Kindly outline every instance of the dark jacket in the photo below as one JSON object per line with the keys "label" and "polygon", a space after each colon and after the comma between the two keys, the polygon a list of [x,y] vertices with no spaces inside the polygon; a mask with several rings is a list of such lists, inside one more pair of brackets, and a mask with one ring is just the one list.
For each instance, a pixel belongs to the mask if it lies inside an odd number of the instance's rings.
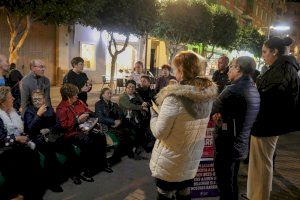
{"label": "dark jacket", "polygon": [[143,100],[143,101],[149,103],[147,104],[152,105],[151,100],[155,101],[153,100],[155,100],[155,96],[156,94],[155,90],[151,89],[150,87],[146,88],[141,87],[137,89],[137,92]]}
{"label": "dark jacket", "polygon": [[21,73],[16,69],[12,69],[9,74],[8,78],[9,86],[11,87],[11,91],[12,95],[14,98],[14,108],[18,111],[21,105],[21,95],[20,86],[20,82],[23,77]]}
{"label": "dark jacket", "polygon": [[64,133],[64,137],[66,138],[76,135],[74,134],[78,134],[82,131],[79,129],[78,118],[81,114],[88,113],[92,113],[88,108],[81,100],[77,100],[73,105],[70,104],[68,100],[62,100],[58,106],[56,110],[57,117],[60,124],[62,128]]}
{"label": "dark jacket", "polygon": [[74,85],[78,87],[79,91],[78,98],[79,99],[85,103],[87,102],[87,92],[81,92],[81,90],[85,85],[87,83],[88,79],[87,75],[83,72],[82,72],[78,74],[76,73],[72,70],[70,70],[65,76],[63,79],[63,83],[69,83]]}
{"label": "dark jacket", "polygon": [[219,94],[223,91],[225,87],[229,82],[227,72],[228,74],[228,67],[222,74],[219,70],[215,71],[212,77],[212,80],[217,84],[218,88],[218,92]]}
{"label": "dark jacket", "polygon": [[222,117],[223,124],[223,128],[219,128],[217,132],[216,143],[216,151],[222,153],[227,153],[235,159],[240,159],[246,157],[248,153],[248,147],[249,139],[251,128],[256,118],[259,111],[260,101],[260,97],[257,88],[256,88],[252,79],[250,76],[243,76],[231,84],[232,85],[227,86],[214,103],[213,106],[212,115],[216,113],[220,113]]}
{"label": "dark jacket", "polygon": [[99,122],[104,124],[110,127],[114,125],[114,121],[117,120],[121,120],[121,118],[122,116],[120,107],[115,103],[111,102],[107,103],[102,99],[100,99],[95,105],[95,113],[99,120]]}
{"label": "dark jacket", "polygon": [[53,134],[59,135],[62,130],[61,129],[59,122],[57,121],[55,113],[53,108],[52,107],[48,107],[46,112],[40,118],[37,114],[37,110],[31,105],[26,108],[24,115],[24,127],[25,133],[28,133],[30,138],[34,141],[39,142],[44,142],[44,139],[40,132],[40,130],[45,129],[49,129],[51,135],[55,135]]}
{"label": "dark jacket", "polygon": [[295,121],[298,119],[299,121],[299,113],[296,113],[296,109],[298,101],[300,82],[297,72],[299,70],[299,66],[296,62],[296,60],[289,56],[281,56],[275,61],[263,75],[258,77],[257,82],[257,87],[260,94],[261,99],[260,110],[256,121],[253,126],[251,134],[255,136],[262,137],[276,136],[288,133],[295,130],[295,125],[300,123]]}
{"label": "dark jacket", "polygon": [[176,78],[174,76],[170,75],[168,77],[160,76],[158,79],[157,77],[156,84],[155,90],[157,94],[162,88],[163,88],[167,86],[170,79],[175,79],[176,81]]}

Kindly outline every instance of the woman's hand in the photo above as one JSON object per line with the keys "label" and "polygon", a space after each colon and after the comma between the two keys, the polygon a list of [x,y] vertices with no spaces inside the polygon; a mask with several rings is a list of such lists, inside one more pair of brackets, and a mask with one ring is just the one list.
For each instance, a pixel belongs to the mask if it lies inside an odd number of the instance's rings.
{"label": "woman's hand", "polygon": [[89,115],[88,113],[83,113],[85,114],[81,114],[78,118],[79,123],[83,123],[84,122],[88,119]]}
{"label": "woman's hand", "polygon": [[217,113],[213,115],[212,118],[214,122],[215,122],[217,126],[222,126],[222,117],[220,113]]}
{"label": "woman's hand", "polygon": [[43,105],[38,109],[37,114],[40,118],[47,110],[47,106],[45,104]]}
{"label": "woman's hand", "polygon": [[16,135],[15,140],[20,143],[25,144],[28,142],[28,137],[26,136],[17,136]]}

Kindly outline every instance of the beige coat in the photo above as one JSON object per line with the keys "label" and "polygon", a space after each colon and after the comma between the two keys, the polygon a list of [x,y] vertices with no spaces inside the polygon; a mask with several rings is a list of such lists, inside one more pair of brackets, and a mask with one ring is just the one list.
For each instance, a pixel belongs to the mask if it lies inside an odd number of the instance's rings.
{"label": "beige coat", "polygon": [[213,101],[217,94],[217,88],[215,84],[201,91],[196,91],[195,87],[187,85],[180,85],[176,86],[172,85],[162,89],[158,96],[157,103],[161,105],[159,116],[151,118],[151,129],[156,139],[155,145],[153,149],[150,164],[150,168],[153,176],[160,179],[170,182],[180,182],[186,180],[193,179],[196,174],[204,146],[204,140],[211,110]]}

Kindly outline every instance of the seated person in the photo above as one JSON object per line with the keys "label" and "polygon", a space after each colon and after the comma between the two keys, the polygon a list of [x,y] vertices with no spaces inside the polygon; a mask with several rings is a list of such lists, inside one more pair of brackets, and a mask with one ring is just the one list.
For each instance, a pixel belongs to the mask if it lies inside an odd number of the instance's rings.
{"label": "seated person", "polygon": [[95,105],[95,112],[102,126],[107,126],[109,132],[112,133],[117,136],[117,137],[120,141],[121,145],[120,153],[125,152],[127,153],[128,157],[132,158],[133,156],[133,151],[132,153],[133,145],[133,137],[134,136],[130,135],[130,131],[126,131],[122,125],[122,120],[121,122],[122,114],[121,110],[118,104],[112,102],[111,99],[112,94],[110,89],[108,88],[103,88],[100,93],[100,99]]}
{"label": "seated person", "polygon": [[80,174],[81,169],[75,169],[75,166],[78,166],[78,163],[74,163],[71,173],[71,178],[75,184],[80,184],[81,180],[80,179],[91,182],[93,181],[92,174],[100,167],[104,170],[111,173],[112,169],[108,167],[106,156],[106,139],[105,135],[101,134],[97,134],[92,132],[86,133],[82,131],[79,127],[79,125],[87,121],[89,117],[94,115],[82,101],[77,99],[77,95],[79,91],[77,87],[71,84],[64,84],[61,88],[60,92],[62,97],[62,101],[60,103],[57,108],[57,116],[63,130],[64,134],[64,141],[69,144],[73,144],[79,147],[81,151],[80,156],[82,160],[80,163],[83,168],[83,172],[84,173]]}
{"label": "seated person", "polygon": [[0,171],[5,178],[5,182],[1,189],[0,194],[1,199],[10,199],[21,195],[26,199],[40,199],[42,196],[42,189],[39,183],[40,170],[39,159],[39,154],[33,150],[35,146],[24,133],[23,121],[22,120],[13,107],[13,100],[14,100],[9,87],[1,86],[0,89],[0,164]]}
{"label": "seated person", "polygon": [[59,138],[55,142],[52,138],[59,137],[60,131],[61,131],[60,126],[57,122],[55,113],[52,107],[47,107],[45,103],[45,97],[42,91],[37,90],[32,92],[30,104],[25,108],[24,119],[24,126],[25,132],[29,133],[29,137],[36,145],[38,151],[42,153],[45,157],[45,185],[46,183],[48,188],[54,192],[64,192],[60,185],[60,178],[58,172],[62,170],[59,162],[56,156],[55,152],[61,148],[59,142]]}
{"label": "seated person", "polygon": [[142,149],[146,147],[146,131],[142,128],[147,126],[148,116],[148,111],[149,111],[148,107],[148,103],[143,101],[143,99],[136,92],[136,85],[135,81],[131,80],[128,80],[126,84],[125,92],[122,94],[120,96],[119,104],[125,116],[123,121],[124,125],[124,127],[127,127],[131,129],[135,134],[136,135],[134,144],[135,148],[134,155],[135,159],[142,159],[142,157],[138,155],[144,150]]}
{"label": "seated person", "polygon": [[[141,77],[141,87],[137,89],[137,92],[143,100],[145,102],[147,102],[149,109],[152,105],[152,101],[156,101],[155,100],[156,93],[155,90],[150,88],[150,80],[149,76],[145,76],[145,75]],[[145,122],[146,135],[147,141],[147,145],[146,150],[147,152],[151,152],[155,142],[155,138],[152,133],[150,129],[150,120],[151,116],[149,112],[147,114],[148,116],[146,121]]]}
{"label": "seated person", "polygon": [[152,105],[151,100],[155,101],[155,97],[156,93],[155,90],[150,88],[151,83],[150,78],[150,77],[146,75],[142,75],[144,76],[141,76],[141,87],[137,89],[137,92],[143,100],[143,101],[148,103],[149,106]]}
{"label": "seated person", "polygon": [[170,79],[176,79],[175,77],[170,74],[171,70],[171,66],[166,64],[165,64],[160,68],[162,69],[161,72],[162,73],[160,77],[157,78],[156,82],[156,86],[155,88],[157,94],[162,88],[163,88],[167,86]]}

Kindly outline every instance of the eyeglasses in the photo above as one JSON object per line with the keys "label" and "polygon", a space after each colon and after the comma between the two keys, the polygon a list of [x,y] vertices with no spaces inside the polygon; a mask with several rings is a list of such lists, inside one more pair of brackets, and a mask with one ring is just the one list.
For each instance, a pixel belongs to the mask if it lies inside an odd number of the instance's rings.
{"label": "eyeglasses", "polygon": [[43,65],[38,65],[40,66],[34,66],[41,69],[45,69],[47,68]]}

